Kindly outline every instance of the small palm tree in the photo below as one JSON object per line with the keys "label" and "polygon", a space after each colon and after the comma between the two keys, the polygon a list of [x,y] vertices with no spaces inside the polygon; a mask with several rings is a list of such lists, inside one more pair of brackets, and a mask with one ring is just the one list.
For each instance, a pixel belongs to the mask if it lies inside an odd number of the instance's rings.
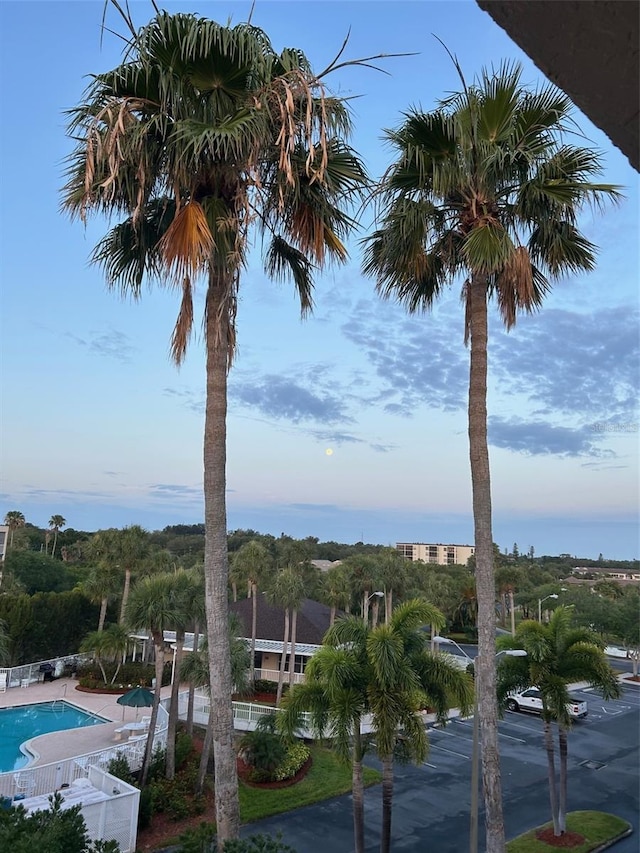
{"label": "small palm tree", "polygon": [[51,556],[54,557],[57,544],[58,534],[60,529],[66,525],[66,519],[62,515],[56,514],[57,515],[52,515],[49,521],[49,528],[54,531],[54,539],[52,549]]}
{"label": "small palm tree", "polygon": [[550,86],[531,93],[521,84],[521,66],[505,64],[497,71],[483,71],[476,82],[467,84],[456,62],[463,90],[446,98],[429,114],[417,108],[407,113],[401,127],[386,133],[398,156],[381,181],[379,226],[367,241],[364,270],[375,278],[381,296],[399,300],[411,313],[429,310],[452,281],[461,281],[466,314],[465,337],[470,343],[468,422],[478,606],[478,685],[486,823],[486,848],[494,853],[503,853],[505,846],[497,725],[495,643],[495,594],[490,475],[487,435],[487,374],[488,302],[494,298],[506,329],[514,326],[518,313],[539,310],[553,280],[567,274],[594,269],[596,248],[578,231],[578,211],[587,204],[599,206],[606,200],[619,197],[616,187],[592,182],[601,171],[601,157],[589,149],[572,146],[566,139],[571,129],[571,104],[567,97]]}
{"label": "small palm tree", "polygon": [[391,831],[394,757],[400,737],[404,747],[404,757],[419,762],[424,760],[428,746],[422,711],[428,706],[435,710],[438,720],[444,724],[452,701],[466,714],[472,705],[473,689],[470,677],[441,657],[426,650],[423,626],[428,623],[440,627],[445,623],[442,614],[424,600],[414,599],[397,606],[388,624],[370,628],[359,618],[349,617],[337,621],[325,636],[322,647],[308,663],[305,683],[294,687],[285,701],[281,719],[281,727],[290,736],[297,730],[303,710],[311,713],[314,727],[318,735],[331,737],[338,754],[352,762],[352,777],[354,820],[354,848],[357,853],[364,851],[364,825],[362,767],[365,745],[360,732],[362,718],[366,712],[371,714],[376,745],[383,767],[381,853],[389,853],[391,842]]}
{"label": "small palm tree", "polygon": [[155,656],[155,690],[150,723],[141,776],[141,783],[145,785],[152,756],[154,736],[160,701],[165,654],[164,631],[172,629],[180,617],[179,607],[174,595],[174,575],[167,572],[148,578],[141,579],[132,589],[127,606],[126,617],[127,626],[132,630],[148,629],[153,637]]}
{"label": "small palm tree", "polygon": [[[127,631],[121,625],[111,625],[105,630],[98,630],[87,635],[83,640],[79,651],[91,654],[98,664],[105,684],[114,684],[121,667],[123,657],[126,652],[129,640]],[[114,670],[111,680],[106,676],[105,664],[113,664]]]}
{"label": "small palm tree", "polygon": [[24,515],[21,511],[8,511],[5,516],[4,520],[4,524],[8,526],[10,535],[9,547],[13,547],[14,535],[15,530],[24,527],[26,522]]}
{"label": "small palm tree", "polygon": [[288,566],[279,570],[266,593],[268,599],[272,604],[282,607],[284,612],[283,650],[280,660],[276,704],[279,705],[282,697],[285,669],[288,656],[289,662],[290,685],[293,683],[296,637],[297,611],[304,598],[305,591],[303,581],[297,566]]}
{"label": "small palm tree", "polygon": [[131,525],[118,532],[116,544],[118,553],[119,564],[124,570],[124,583],[121,602],[119,620],[121,624],[124,622],[132,574],[147,558],[150,549],[148,532],[139,525]]}
{"label": "small palm tree", "polygon": [[[499,649],[521,648],[527,652],[526,657],[505,657],[500,661],[498,695],[501,706],[505,706],[510,692],[534,685],[541,691],[543,704],[544,740],[548,761],[548,773],[552,819],[556,837],[566,831],[568,734],[572,723],[567,707],[570,701],[568,684],[585,681],[602,691],[604,699],[615,698],[621,695],[621,689],[614,672],[608,662],[596,635],[590,629],[572,626],[573,608],[561,606],[554,610],[549,622],[544,624],[533,621],[525,621],[518,626],[514,637],[501,636],[497,642]],[[557,725],[560,762],[558,783],[556,777],[552,724]]]}
{"label": "small palm tree", "polygon": [[[249,594],[252,600],[251,647],[250,651],[252,663],[255,660],[255,653],[257,626],[257,603],[258,587],[260,583],[266,581],[273,566],[273,559],[263,544],[256,540],[251,540],[240,547],[233,557],[233,570],[237,578],[241,578],[247,581]],[[254,682],[254,662],[251,666],[251,681]]]}

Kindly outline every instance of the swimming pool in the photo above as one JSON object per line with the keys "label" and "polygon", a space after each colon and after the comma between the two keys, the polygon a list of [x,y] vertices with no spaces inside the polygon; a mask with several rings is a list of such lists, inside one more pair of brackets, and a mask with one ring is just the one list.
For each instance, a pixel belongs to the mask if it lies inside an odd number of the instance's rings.
{"label": "swimming pool", "polygon": [[109,721],[85,712],[62,700],[51,702],[17,706],[0,710],[0,773],[19,769],[28,763],[30,756],[21,752],[21,744],[39,735],[59,731],[101,724]]}

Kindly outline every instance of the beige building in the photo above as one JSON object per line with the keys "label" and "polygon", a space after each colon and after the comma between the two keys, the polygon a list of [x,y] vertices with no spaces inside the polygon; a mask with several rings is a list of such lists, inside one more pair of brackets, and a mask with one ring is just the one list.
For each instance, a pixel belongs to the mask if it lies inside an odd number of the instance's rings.
{"label": "beige building", "polygon": [[8,546],[9,534],[9,527],[6,525],[0,525],[0,563],[4,561],[6,554]]}
{"label": "beige building", "polygon": [[400,543],[396,543],[396,548],[405,558],[409,560],[441,565],[466,565],[468,560],[475,552],[475,546],[450,544]]}

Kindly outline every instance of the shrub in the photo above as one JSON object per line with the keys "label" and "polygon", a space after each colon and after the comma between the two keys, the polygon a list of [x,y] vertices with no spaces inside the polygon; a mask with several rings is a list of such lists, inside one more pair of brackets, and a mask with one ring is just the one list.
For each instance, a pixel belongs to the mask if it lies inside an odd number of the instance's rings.
{"label": "shrub", "polygon": [[186,732],[178,732],[176,737],[175,758],[176,771],[182,769],[188,760],[192,755],[194,751],[193,740]]}
{"label": "shrub", "polygon": [[[275,838],[265,835],[253,835],[243,839],[236,839],[228,840],[225,844],[225,853],[296,853],[295,849],[281,842],[280,832]],[[217,853],[217,846],[215,834],[215,828],[213,824],[202,823],[197,829],[188,831],[180,837],[180,844],[175,853]]]}
{"label": "shrub", "polygon": [[114,758],[108,761],[107,772],[116,777],[129,784],[135,784],[135,780],[130,768],[127,758],[121,754]]}
{"label": "shrub", "polygon": [[280,736],[270,731],[256,729],[245,734],[240,741],[240,756],[245,763],[251,767],[253,772],[259,775],[260,779],[254,778],[254,774],[250,777],[255,781],[266,781],[286,757],[287,750]]}
{"label": "shrub", "polygon": [[140,796],[138,818],[138,830],[145,830],[150,824],[152,816],[154,812],[154,792],[152,786],[148,786],[142,788]]}
{"label": "shrub", "polygon": [[310,748],[300,741],[296,741],[288,747],[285,758],[278,766],[273,773],[272,777],[274,781],[281,781],[292,778],[304,765],[311,755]]}
{"label": "shrub", "polygon": [[277,692],[277,682],[265,679],[257,679],[254,683],[254,691],[257,693],[266,693],[275,695]]}

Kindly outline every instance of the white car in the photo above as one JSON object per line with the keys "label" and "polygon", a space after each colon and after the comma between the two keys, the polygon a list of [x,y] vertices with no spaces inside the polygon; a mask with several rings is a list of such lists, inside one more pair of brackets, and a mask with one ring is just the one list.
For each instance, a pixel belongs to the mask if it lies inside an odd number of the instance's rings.
{"label": "white car", "polygon": [[[542,693],[538,688],[532,687],[522,692],[510,694],[506,702],[506,707],[511,711],[526,711],[538,713],[542,712],[543,705],[542,700]],[[567,705],[567,709],[570,716],[574,718],[582,718],[587,717],[588,711],[587,703],[574,697],[570,696],[570,701]]]}

